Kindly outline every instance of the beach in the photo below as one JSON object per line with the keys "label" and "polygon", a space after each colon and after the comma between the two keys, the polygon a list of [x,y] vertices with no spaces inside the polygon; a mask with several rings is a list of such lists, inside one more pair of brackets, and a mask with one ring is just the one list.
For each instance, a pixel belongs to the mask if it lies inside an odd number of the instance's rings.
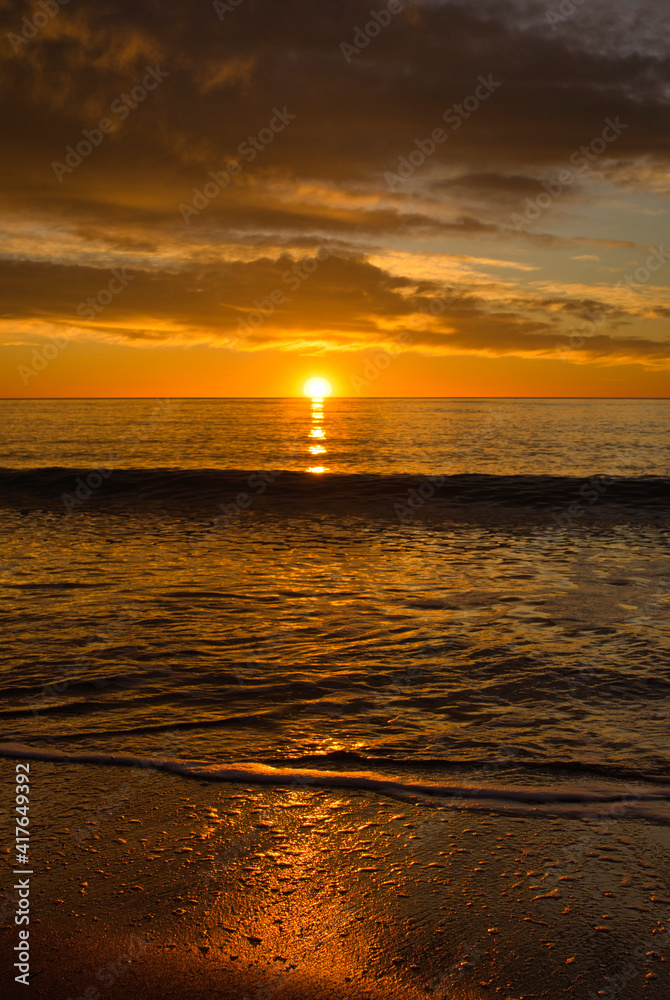
{"label": "beach", "polygon": [[[9,411],[11,468],[0,470],[1,589],[8,627],[1,647],[0,774],[16,827],[7,826],[1,924],[3,970],[23,955],[7,995],[62,1000],[129,998],[465,998],[620,1000],[666,997],[670,791],[667,718],[667,542],[670,496],[658,434],[624,474],[621,457],[634,455],[640,419],[668,420],[660,404],[632,404],[623,418],[610,403],[338,401],[319,409],[332,471],[315,474],[305,469],[315,404],[292,401],[183,401],[150,424],[155,402],[54,401],[35,406],[31,432]],[[190,445],[208,423],[232,435],[231,453],[223,462],[216,434],[192,457]],[[579,452],[573,448],[586,411],[609,432]],[[107,461],[144,413],[124,468]],[[98,428],[83,465],[77,434],[83,424]],[[60,429],[43,456],[35,449],[52,425]],[[436,458],[426,440],[442,441]]]}
{"label": "beach", "polygon": [[216,0],[200,3],[2,1],[5,43],[0,303],[0,1000],[670,1000],[670,253],[667,244],[670,5],[609,0],[384,0],[372,10],[354,0]]}
{"label": "beach", "polygon": [[[583,818],[462,808],[462,804],[409,802],[374,793],[292,786],[280,788],[203,782],[147,770],[31,762],[32,837],[30,997],[55,1000],[101,997],[230,998],[424,997],[591,998],[667,997],[668,951],[667,826],[629,819],[611,805]],[[18,929],[6,920],[2,932],[4,966]],[[24,996],[22,985],[10,985],[6,996]],[[4,892],[0,905],[5,909],[13,894]],[[3,794],[11,792],[3,767]]]}

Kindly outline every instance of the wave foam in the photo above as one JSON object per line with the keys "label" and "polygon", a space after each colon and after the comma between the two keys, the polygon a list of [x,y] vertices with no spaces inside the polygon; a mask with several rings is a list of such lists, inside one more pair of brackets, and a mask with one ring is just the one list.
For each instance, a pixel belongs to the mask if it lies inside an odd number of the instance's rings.
{"label": "wave foam", "polygon": [[67,753],[6,743],[0,745],[0,757],[46,761],[54,763],[149,768],[192,779],[258,785],[347,789],[372,792],[399,799],[438,800],[459,808],[483,808],[492,811],[542,812],[554,815],[601,815],[635,817],[670,823],[670,790],[653,785],[653,779],[638,783],[634,792],[619,790],[614,786],[558,782],[547,786],[508,785],[453,783],[445,784],[418,780],[412,781],[368,771],[335,771],[310,768],[280,767],[251,762],[217,764],[204,761],[153,758],[124,754],[84,753]]}

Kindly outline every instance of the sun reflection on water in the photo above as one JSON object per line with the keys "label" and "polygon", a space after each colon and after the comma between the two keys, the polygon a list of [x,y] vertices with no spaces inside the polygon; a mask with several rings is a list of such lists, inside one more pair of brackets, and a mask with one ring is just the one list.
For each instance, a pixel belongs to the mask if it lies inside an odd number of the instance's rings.
{"label": "sun reflection on water", "polygon": [[[324,409],[324,397],[312,397],[311,402],[311,425],[308,436],[311,441],[319,441],[319,444],[310,444],[308,448],[308,454],[314,458],[326,455],[327,450],[323,443],[326,439],[326,431],[322,424],[325,418]],[[316,474],[322,474],[331,470],[325,465],[312,465],[307,468],[307,471]]]}

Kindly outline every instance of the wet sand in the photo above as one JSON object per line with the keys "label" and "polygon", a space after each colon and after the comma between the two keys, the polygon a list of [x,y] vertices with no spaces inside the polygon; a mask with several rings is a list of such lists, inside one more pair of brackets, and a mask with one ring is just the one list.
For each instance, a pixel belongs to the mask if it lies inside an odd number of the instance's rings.
{"label": "wet sand", "polygon": [[[588,821],[543,815],[516,816],[394,801],[369,791],[210,784],[162,773],[32,761],[31,992],[8,976],[11,951],[17,942],[9,854],[5,868],[0,948],[5,996],[54,1000],[116,998],[313,998],[439,997],[572,998],[667,998],[669,984],[668,826],[603,814]],[[4,802],[12,791],[13,761],[2,761]]]}

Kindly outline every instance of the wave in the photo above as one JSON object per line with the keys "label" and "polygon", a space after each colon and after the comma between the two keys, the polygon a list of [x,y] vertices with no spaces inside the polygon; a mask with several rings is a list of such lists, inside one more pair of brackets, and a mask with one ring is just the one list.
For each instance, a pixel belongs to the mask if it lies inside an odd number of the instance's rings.
{"label": "wave", "polygon": [[611,509],[667,513],[670,509],[670,478],[654,476],[616,477],[598,474],[585,478],[544,475],[504,475],[470,474],[401,475],[328,473],[323,475],[288,470],[146,469],[93,469],[51,467],[27,469],[0,469],[0,505],[21,509],[24,514],[37,507],[63,512],[94,510],[99,507],[168,508],[207,510],[213,517],[234,518],[253,508],[271,506],[275,511],[295,514],[328,510],[384,513],[401,520],[426,511],[503,508],[539,509],[554,514],[554,525],[567,527],[589,514]]}
{"label": "wave", "polygon": [[152,769],[189,779],[250,785],[344,789],[375,793],[405,801],[445,803],[453,807],[485,809],[491,811],[545,813],[551,815],[637,817],[670,824],[670,788],[661,787],[668,779],[654,777],[636,783],[634,792],[606,784],[557,782],[547,786],[502,784],[443,783],[389,776],[379,772],[344,770],[337,771],[314,768],[278,767],[256,762],[226,763],[145,757],[128,754],[68,753],[6,743],[0,745],[0,757],[55,763]]}

